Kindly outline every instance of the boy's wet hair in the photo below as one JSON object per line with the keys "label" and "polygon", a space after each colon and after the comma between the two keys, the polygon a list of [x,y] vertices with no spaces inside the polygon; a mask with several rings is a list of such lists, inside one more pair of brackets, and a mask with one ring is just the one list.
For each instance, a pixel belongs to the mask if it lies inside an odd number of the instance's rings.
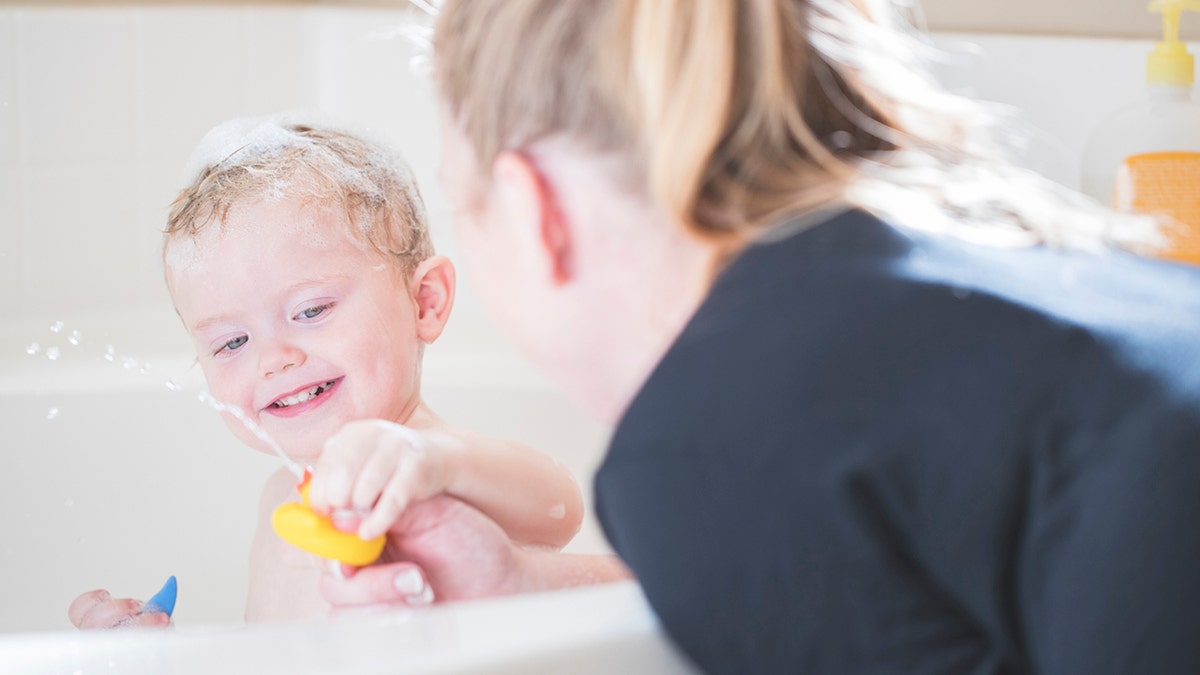
{"label": "boy's wet hair", "polygon": [[406,280],[418,264],[434,254],[428,227],[425,207],[410,168],[397,153],[355,134],[323,124],[281,117],[231,120],[209,131],[194,153],[189,170],[189,183],[172,203],[163,243],[164,261],[173,242],[191,241],[212,227],[222,228],[231,208],[264,200],[296,198],[328,203],[344,212],[347,236],[359,246],[375,250],[400,270]]}

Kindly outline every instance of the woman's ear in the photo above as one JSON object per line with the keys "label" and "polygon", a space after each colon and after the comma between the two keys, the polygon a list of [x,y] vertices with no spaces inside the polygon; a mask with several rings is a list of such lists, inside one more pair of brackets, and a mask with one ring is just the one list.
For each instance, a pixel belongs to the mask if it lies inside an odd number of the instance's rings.
{"label": "woman's ear", "polygon": [[573,238],[569,220],[562,208],[558,195],[553,184],[528,155],[512,151],[504,151],[497,156],[493,164],[492,189],[501,211],[498,215],[510,224],[529,225],[518,232],[522,244],[531,246],[534,260],[554,285],[561,285],[570,280],[573,274]]}
{"label": "woman's ear", "polygon": [[449,259],[443,256],[433,256],[419,263],[410,280],[410,284],[416,309],[416,324],[418,337],[425,343],[431,343],[439,337],[449,317],[455,296],[456,274],[453,266]]}

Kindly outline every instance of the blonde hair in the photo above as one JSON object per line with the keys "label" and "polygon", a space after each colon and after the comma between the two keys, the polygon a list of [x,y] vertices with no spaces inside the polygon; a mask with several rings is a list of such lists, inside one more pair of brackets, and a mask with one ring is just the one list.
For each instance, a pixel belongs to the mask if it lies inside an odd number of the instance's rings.
{"label": "blonde hair", "polygon": [[423,201],[410,169],[399,155],[358,135],[323,124],[282,116],[231,120],[211,130],[194,153],[189,172],[194,175],[172,204],[163,242],[164,260],[171,244],[183,238],[193,241],[211,226],[222,227],[231,207],[260,200],[288,197],[330,201],[344,212],[348,237],[361,247],[373,249],[397,267],[406,279],[420,262],[434,254]]}
{"label": "blonde hair", "polygon": [[1119,216],[1007,161],[1013,137],[1001,130],[1009,121],[987,105],[945,92],[928,73],[929,45],[889,0],[447,0],[439,11],[433,38],[434,64],[440,94],[471,143],[482,172],[503,150],[523,148],[560,133],[596,152],[617,154],[632,179],[670,216],[699,237],[736,247],[780,220],[839,199],[873,210],[898,223],[993,243],[1054,245],[1099,250],[1110,244],[1144,246],[1158,241],[1153,221]]}

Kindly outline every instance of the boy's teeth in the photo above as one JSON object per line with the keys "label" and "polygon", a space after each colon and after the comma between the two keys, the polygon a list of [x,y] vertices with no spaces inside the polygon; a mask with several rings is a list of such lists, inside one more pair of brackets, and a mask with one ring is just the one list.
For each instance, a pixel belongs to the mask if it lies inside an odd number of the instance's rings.
{"label": "boy's teeth", "polygon": [[280,408],[284,408],[304,402],[320,394],[327,388],[333,384],[333,380],[323,384],[315,386],[308,390],[302,391],[296,394],[278,400],[272,404],[273,407]]}

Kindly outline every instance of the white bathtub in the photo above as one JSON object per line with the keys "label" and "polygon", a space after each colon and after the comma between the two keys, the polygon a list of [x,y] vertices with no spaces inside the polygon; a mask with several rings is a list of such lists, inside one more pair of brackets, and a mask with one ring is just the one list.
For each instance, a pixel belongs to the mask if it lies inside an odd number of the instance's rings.
{"label": "white bathtub", "polygon": [[[175,620],[180,630],[241,624],[247,581],[247,563],[261,483],[279,462],[238,444],[216,414],[196,401],[204,381],[192,365],[190,347],[168,307],[113,316],[43,316],[0,324],[0,427],[6,431],[0,513],[0,632],[67,629],[66,607],[81,592],[103,586],[119,597],[148,598],[170,574],[178,577],[179,597]],[[451,322],[444,337],[425,352],[424,397],[437,412],[453,423],[524,442],[558,458],[576,473],[590,505],[591,474],[605,447],[607,431],[586,418],[508,351],[488,326],[467,319]],[[590,513],[582,531],[567,549],[578,552],[609,551]],[[168,378],[182,384],[183,391],[168,391]],[[59,332],[50,330],[60,317],[64,324]],[[51,360],[46,353],[57,347],[59,358]],[[78,345],[72,344],[72,332],[79,331]],[[25,352],[36,341],[36,354]]]}
{"label": "white bathtub", "polygon": [[695,672],[665,640],[635,583],[622,583],[514,598],[451,604],[418,611],[396,611],[328,621],[264,625],[238,631],[86,633],[48,633],[0,638],[0,670],[31,675],[113,673],[125,675],[186,675],[286,673],[290,675],[404,673],[408,674],[457,673],[523,674],[540,673],[669,675]]}

